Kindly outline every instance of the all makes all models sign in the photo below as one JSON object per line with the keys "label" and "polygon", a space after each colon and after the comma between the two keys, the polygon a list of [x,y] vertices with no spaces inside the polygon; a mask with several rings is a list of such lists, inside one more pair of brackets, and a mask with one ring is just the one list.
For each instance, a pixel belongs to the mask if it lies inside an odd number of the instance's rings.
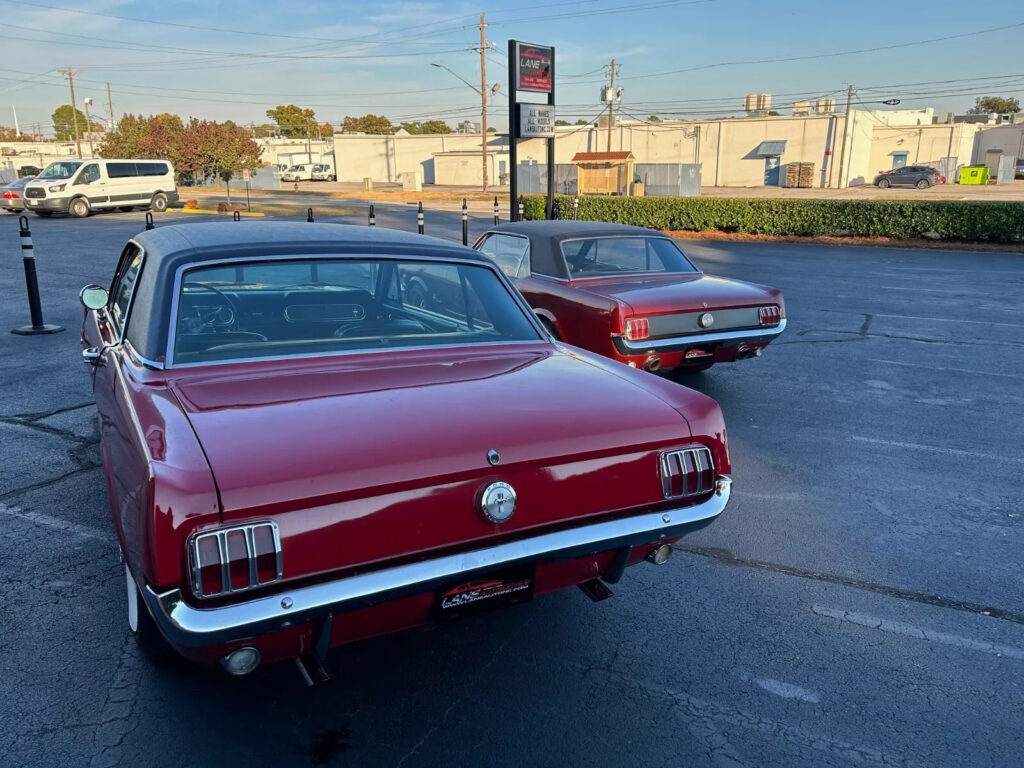
{"label": "all makes all models sign", "polygon": [[554,49],[549,46],[540,46],[517,41],[516,45],[517,55],[517,86],[519,90],[547,93],[553,93],[553,63]]}
{"label": "all makes all models sign", "polygon": [[555,106],[539,105],[523,103],[519,105],[520,113],[520,138],[555,138]]}

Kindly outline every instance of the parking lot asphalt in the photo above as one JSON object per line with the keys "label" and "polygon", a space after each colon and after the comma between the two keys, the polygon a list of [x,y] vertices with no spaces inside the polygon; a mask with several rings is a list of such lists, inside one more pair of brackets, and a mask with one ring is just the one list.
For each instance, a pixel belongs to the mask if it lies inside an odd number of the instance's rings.
{"label": "parking lot asphalt", "polygon": [[[1024,462],[1024,259],[1019,255],[784,244],[684,242],[683,247],[706,272],[776,285],[785,291],[790,326],[761,359],[714,368],[686,382],[720,401],[726,417],[734,466],[734,500],[716,524],[682,541],[668,565],[630,568],[611,599],[595,605],[573,589],[498,613],[359,643],[331,653],[332,683],[308,690],[290,664],[270,665],[241,680],[226,679],[187,665],[152,666],[132,644],[124,618],[124,588],[98,455],[89,371],[78,361],[79,286],[108,281],[124,241],[143,227],[139,213],[32,221],[46,321],[69,329],[54,336],[20,337],[6,331],[28,321],[15,216],[0,216],[0,620],[0,766],[616,766],[1024,766],[1024,512],[1020,500]],[[428,232],[458,238],[458,213],[428,216]],[[378,224],[415,229],[415,211],[378,210]],[[158,216],[159,227],[185,216]],[[474,237],[488,220],[473,219]]]}

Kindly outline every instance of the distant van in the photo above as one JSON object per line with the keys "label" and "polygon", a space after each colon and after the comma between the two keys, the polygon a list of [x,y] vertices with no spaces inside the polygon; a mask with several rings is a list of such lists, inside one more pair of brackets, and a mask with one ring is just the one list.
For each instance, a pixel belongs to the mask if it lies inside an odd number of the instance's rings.
{"label": "distant van", "polygon": [[48,216],[58,212],[65,212],[74,217],[87,217],[94,210],[117,208],[126,212],[138,207],[161,212],[178,199],[173,167],[169,162],[160,160],[126,159],[76,159],[51,162],[26,188],[24,196],[25,208],[41,216]]}
{"label": "distant van", "polygon": [[315,164],[300,164],[291,166],[282,174],[281,179],[288,182],[303,181],[307,181],[312,180],[312,174]]}

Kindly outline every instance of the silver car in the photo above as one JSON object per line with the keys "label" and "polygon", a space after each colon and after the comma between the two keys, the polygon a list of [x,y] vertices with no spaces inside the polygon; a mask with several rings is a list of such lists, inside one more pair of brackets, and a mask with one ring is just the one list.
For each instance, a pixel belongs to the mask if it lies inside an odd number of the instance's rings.
{"label": "silver car", "polygon": [[25,206],[24,201],[24,189],[27,183],[33,180],[34,177],[23,177],[7,185],[0,188],[0,197],[2,197],[2,208],[10,212],[18,213],[24,210]]}

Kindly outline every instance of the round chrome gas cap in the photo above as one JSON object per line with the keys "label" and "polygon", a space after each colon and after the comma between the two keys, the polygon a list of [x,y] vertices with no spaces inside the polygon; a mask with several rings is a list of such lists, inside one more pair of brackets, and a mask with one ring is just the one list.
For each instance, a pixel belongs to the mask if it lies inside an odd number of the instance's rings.
{"label": "round chrome gas cap", "polygon": [[714,318],[713,314],[709,312],[705,312],[700,316],[698,321],[700,326],[703,328],[710,328],[714,323]]}
{"label": "round chrome gas cap", "polygon": [[487,520],[494,523],[502,523],[507,521],[513,516],[516,506],[516,494],[512,486],[503,482],[494,482],[484,488],[480,498],[480,511]]}

